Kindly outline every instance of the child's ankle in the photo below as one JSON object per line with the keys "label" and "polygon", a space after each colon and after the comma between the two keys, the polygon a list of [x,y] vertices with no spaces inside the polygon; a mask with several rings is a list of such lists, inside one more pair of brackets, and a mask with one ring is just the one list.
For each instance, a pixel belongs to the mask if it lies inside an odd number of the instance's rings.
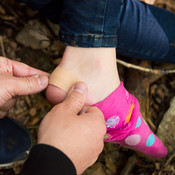
{"label": "child's ankle", "polygon": [[117,88],[120,84],[116,63],[116,53],[115,48],[80,48],[72,47],[68,46],[65,51],[63,58],[60,63],[59,66],[66,69],[74,74],[87,84],[89,89],[89,93],[87,102],[90,104],[93,104],[103,100],[105,98]]}
{"label": "child's ankle", "polygon": [[[88,95],[87,104],[91,105],[103,100],[104,99],[114,91],[120,84],[120,82],[117,70],[116,63],[116,57],[115,48],[81,48],[69,47],[69,45],[66,49],[62,59],[59,65],[59,67],[61,67],[72,73],[88,85]],[[61,92],[59,88],[58,93],[63,93],[62,97],[65,96],[65,93]],[[52,91],[52,88],[49,87],[47,91]],[[52,92],[48,92],[48,96]]]}

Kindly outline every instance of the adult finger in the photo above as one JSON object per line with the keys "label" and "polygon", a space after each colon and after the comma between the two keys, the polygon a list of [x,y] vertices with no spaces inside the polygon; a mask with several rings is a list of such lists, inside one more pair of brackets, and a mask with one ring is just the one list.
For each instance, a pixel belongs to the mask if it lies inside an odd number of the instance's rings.
{"label": "adult finger", "polygon": [[86,89],[88,89],[86,84],[82,82],[78,82],[73,85],[66,98],[63,102],[63,103],[67,108],[73,112],[77,113],[78,114],[81,110],[85,103],[87,96],[88,90]]}
{"label": "adult finger", "polygon": [[44,75],[35,75],[37,76],[23,77],[13,77],[14,81],[13,81],[11,89],[10,87],[11,91],[11,95],[12,93],[14,97],[15,96],[28,95],[37,93],[43,90],[47,87],[48,83],[48,76]]}
{"label": "adult finger", "polygon": [[79,115],[84,114],[88,112],[88,109],[92,106],[83,106],[83,107],[79,113]]}
{"label": "adult finger", "polygon": [[4,118],[6,116],[7,112],[1,111],[0,112],[0,119]]}
{"label": "adult finger", "polygon": [[4,111],[4,112],[8,111],[13,107],[17,100],[17,98],[13,98],[9,99],[6,103],[1,106],[0,107],[0,111]]}
{"label": "adult finger", "polygon": [[90,115],[99,117],[104,120],[104,116],[101,110],[98,108],[94,106],[90,106],[89,109],[88,107],[86,113],[89,113]]}
{"label": "adult finger", "polygon": [[96,127],[98,128],[98,132],[99,130],[104,136],[106,132],[106,126],[104,116],[100,109],[96,108],[98,107],[91,106],[93,107],[89,107],[86,112],[87,115],[86,116],[89,120],[90,118],[92,122],[95,123],[96,123]]}
{"label": "adult finger", "polygon": [[22,63],[15,61],[10,60],[11,64],[13,68],[13,75],[18,77],[25,76],[40,75],[44,75],[49,76],[49,73],[39,70],[35,68],[33,68],[23,63]]}
{"label": "adult finger", "polygon": [[4,117],[7,113],[13,106],[15,103],[17,99],[15,98],[11,98],[13,99],[8,100],[4,105],[0,107],[0,119]]}

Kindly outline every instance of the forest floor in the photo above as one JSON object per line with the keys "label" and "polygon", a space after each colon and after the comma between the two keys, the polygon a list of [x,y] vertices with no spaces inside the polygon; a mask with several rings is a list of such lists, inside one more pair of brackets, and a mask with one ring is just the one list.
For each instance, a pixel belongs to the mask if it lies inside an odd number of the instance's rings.
{"label": "forest floor", "polygon": [[[175,65],[151,62],[140,60],[126,58],[118,55],[118,59],[128,62],[128,63],[118,64],[120,77],[125,83],[126,88],[139,99],[143,116],[151,128],[163,141],[169,150],[169,154],[164,159],[156,160],[134,151],[124,148],[112,143],[105,143],[104,151],[100,155],[98,160],[95,164],[85,171],[83,175],[175,175],[175,113],[167,113],[167,111],[170,107],[175,110],[175,99],[171,100],[175,95],[175,81],[174,74],[166,74],[166,70],[175,70]],[[64,45],[57,41],[57,34],[60,26],[53,24],[43,17],[40,16],[38,12],[32,10],[27,6],[14,0],[0,0],[0,24],[1,28],[0,33],[0,55],[19,61],[26,63],[31,66],[51,73],[62,57],[65,47]],[[19,99],[14,107],[10,110],[8,115],[26,127],[30,132],[33,138],[33,143],[35,143],[37,138],[37,129],[42,119],[47,113],[51,109],[51,105],[46,100],[44,92],[39,94],[23,97]],[[166,9],[175,12],[175,0],[157,0],[155,5]],[[0,169],[0,175],[14,175],[19,173],[22,166],[20,162],[13,167],[6,169]],[[140,70],[127,67],[129,63],[139,66]],[[145,68],[149,68],[148,72],[145,72]],[[164,73],[160,72],[165,69]],[[155,70],[152,74],[152,69]]]}

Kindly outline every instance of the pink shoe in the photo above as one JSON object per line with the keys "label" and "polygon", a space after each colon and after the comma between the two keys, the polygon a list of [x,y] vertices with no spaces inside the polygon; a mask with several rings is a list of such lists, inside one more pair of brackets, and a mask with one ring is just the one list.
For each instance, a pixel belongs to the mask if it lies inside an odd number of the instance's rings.
{"label": "pink shoe", "polygon": [[103,113],[105,118],[108,138],[104,140],[107,142],[113,142],[130,148],[146,154],[155,158],[161,158],[167,155],[167,149],[156,135],[151,131],[149,127],[144,120],[140,113],[138,100],[132,95],[124,88],[123,82],[121,82],[120,86],[110,95],[104,100],[92,106],[95,106],[99,108]]}

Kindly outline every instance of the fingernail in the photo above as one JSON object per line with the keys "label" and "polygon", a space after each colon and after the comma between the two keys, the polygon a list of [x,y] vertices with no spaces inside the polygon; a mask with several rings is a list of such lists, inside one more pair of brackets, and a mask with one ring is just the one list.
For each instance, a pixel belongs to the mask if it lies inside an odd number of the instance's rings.
{"label": "fingernail", "polygon": [[85,92],[87,88],[87,87],[84,83],[78,82],[80,83],[76,83],[73,87],[73,90],[78,92],[82,94],[85,93]]}
{"label": "fingernail", "polygon": [[42,86],[44,86],[48,84],[48,77],[45,75],[35,75],[36,79],[37,77],[38,83]]}

